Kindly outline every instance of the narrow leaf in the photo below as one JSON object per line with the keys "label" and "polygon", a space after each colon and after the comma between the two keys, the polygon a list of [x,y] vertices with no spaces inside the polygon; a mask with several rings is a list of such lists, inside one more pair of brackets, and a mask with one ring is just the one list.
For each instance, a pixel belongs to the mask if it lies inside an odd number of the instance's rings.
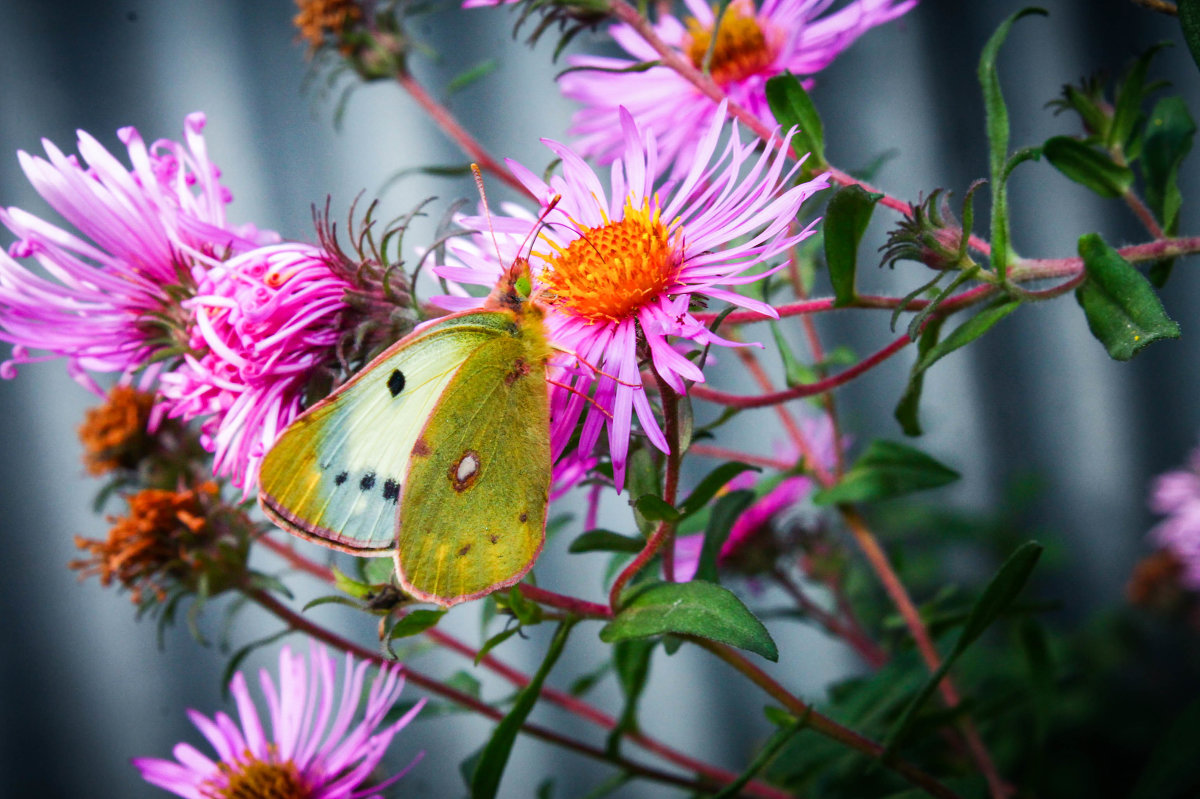
{"label": "narrow leaf", "polygon": [[829,202],[823,224],[826,261],[835,296],[835,308],[852,304],[856,296],[855,281],[858,246],[871,218],[875,205],[883,195],[866,191],[858,185],[850,185],[839,190]]}
{"label": "narrow leaf", "polygon": [[1046,11],[1039,8],[1025,8],[1012,15],[1001,24],[984,47],[978,67],[978,75],[984,98],[987,134],[989,143],[989,167],[991,189],[993,193],[991,233],[993,251],[991,264],[1002,279],[1005,275],[1010,253],[1007,200],[1003,173],[1008,156],[1010,128],[1007,110],[1000,85],[996,63],[998,54],[1012,26],[1017,20],[1032,14],[1046,15]]}
{"label": "narrow leaf", "polygon": [[702,479],[686,500],[681,503],[680,508],[684,515],[690,515],[706,505],[712,497],[735,477],[744,472],[749,471],[761,472],[761,468],[756,466],[737,461],[731,461],[718,466]]}
{"label": "narrow leaf", "polygon": [[876,501],[949,484],[959,478],[959,474],[930,456],[914,448],[891,441],[878,440],[872,442],[866,451],[837,484],[814,493],[813,502],[819,505]]}
{"label": "narrow leaf", "polygon": [[924,326],[918,342],[918,356],[910,372],[909,381],[905,391],[895,409],[894,415],[906,435],[917,436],[922,434],[919,418],[919,405],[923,384],[925,368],[920,365],[924,355],[938,342],[941,328],[945,321],[945,317],[936,317]]}
{"label": "narrow leaf", "polygon": [[1130,799],[1166,799],[1172,797],[1195,796],[1200,786],[1200,759],[1196,755],[1196,743],[1200,738],[1200,700],[1193,700],[1175,719],[1165,731],[1150,758],[1149,763],[1138,780]]}
{"label": "narrow leaf", "polygon": [[795,126],[799,129],[793,140],[793,145],[798,153],[808,152],[812,154],[806,165],[810,170],[825,166],[822,122],[814,105],[798,79],[789,72],[769,79],[766,86],[766,95],[772,113],[785,132]]}
{"label": "narrow leaf", "polygon": [[775,344],[783,365],[785,384],[790,388],[803,384],[811,374],[811,370],[796,357],[779,324],[773,321],[769,325]]}
{"label": "narrow leaf", "polygon": [[896,750],[922,706],[928,701],[953,664],[966,650],[1004,611],[1023,588],[1043,549],[1041,544],[1031,541],[1019,547],[999,569],[972,607],[962,631],[951,653],[910,702],[885,739],[885,757]]}
{"label": "narrow leaf", "polygon": [[580,553],[597,551],[637,553],[645,546],[645,540],[640,538],[622,535],[608,530],[600,529],[594,529],[585,532],[572,541],[568,548],[569,553]]}
{"label": "narrow leaf", "polygon": [[1178,213],[1181,199],[1177,184],[1178,171],[1183,161],[1190,152],[1197,127],[1181,97],[1166,97],[1156,104],[1147,123],[1142,157],[1146,184],[1146,200],[1168,234],[1177,232]]}
{"label": "narrow leaf", "polygon": [[1047,160],[1057,169],[1070,179],[1084,186],[1102,197],[1117,198],[1127,193],[1134,181],[1134,173],[1129,167],[1116,164],[1108,153],[1097,150],[1077,139],[1065,136],[1055,136],[1045,142],[1043,152]]}
{"label": "narrow leaf", "polygon": [[682,517],[681,512],[658,496],[653,494],[647,494],[639,497],[635,502],[635,508],[644,518],[650,521],[676,521]]}
{"label": "narrow leaf", "polygon": [[389,639],[408,637],[421,633],[437,624],[446,611],[441,610],[417,609],[409,612],[394,625],[389,634]]}
{"label": "narrow leaf", "polygon": [[1152,58],[1167,44],[1159,43],[1150,48],[1131,64],[1122,79],[1117,89],[1114,102],[1112,124],[1104,142],[1106,147],[1125,149],[1132,137],[1147,93],[1145,80]]}
{"label": "narrow leaf", "polygon": [[543,662],[529,682],[518,694],[511,710],[500,722],[474,764],[470,786],[472,799],[494,799],[518,732],[536,703],[543,683],[564,649],[568,635],[575,622],[574,618],[569,617],[559,624]]}
{"label": "narrow leaf", "polygon": [[627,599],[613,620],[600,631],[600,639],[608,643],[669,633],[701,637],[753,652],[773,661],[778,659],[778,650],[768,631],[733,593],[715,584],[694,580],[687,583],[654,583],[638,590]]}
{"label": "narrow leaf", "polygon": [[764,744],[747,768],[739,777],[712,796],[712,799],[734,799],[740,795],[740,791],[763,769],[774,759],[788,742],[807,725],[809,713],[796,718],[784,728],[776,730]]}
{"label": "narrow leaf", "polygon": [[474,659],[474,664],[477,665],[496,647],[520,631],[520,626],[512,626],[488,638],[477,653]]}
{"label": "narrow leaf", "polygon": [[753,491],[735,491],[722,496],[714,506],[705,530],[705,535],[698,566],[694,579],[704,580],[714,583],[718,582],[717,564],[722,547],[728,538],[734,525],[743,512],[756,499]]}
{"label": "narrow leaf", "polygon": [[637,705],[644,690],[649,673],[651,657],[658,641],[649,639],[632,639],[614,643],[612,650],[612,660],[625,701],[621,715],[616,724],[607,737],[606,748],[610,755],[617,755],[620,738],[626,731],[637,731]]}
{"label": "narrow leaf", "polygon": [[1178,325],[1168,317],[1150,283],[1115,250],[1105,243],[1098,234],[1086,234],[1079,239],[1078,250],[1084,261],[1086,280],[1076,291],[1076,297],[1084,312],[1093,335],[1104,344],[1110,356],[1117,360],[1129,360],[1148,344],[1161,338],[1177,338],[1180,334]]}

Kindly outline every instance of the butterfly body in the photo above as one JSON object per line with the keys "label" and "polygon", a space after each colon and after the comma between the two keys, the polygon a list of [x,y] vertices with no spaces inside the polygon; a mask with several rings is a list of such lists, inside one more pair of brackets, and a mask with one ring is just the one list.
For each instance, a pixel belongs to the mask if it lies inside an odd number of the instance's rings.
{"label": "butterfly body", "polygon": [[551,472],[546,364],[550,354],[539,308],[517,296],[511,280],[496,291],[484,309],[454,314],[420,328],[390,347],[335,392],[293,422],[262,461],[260,503],[269,517],[288,531],[330,547],[360,555],[395,555],[400,586],[416,598],[449,606],[515,583],[527,572],[542,548]]}

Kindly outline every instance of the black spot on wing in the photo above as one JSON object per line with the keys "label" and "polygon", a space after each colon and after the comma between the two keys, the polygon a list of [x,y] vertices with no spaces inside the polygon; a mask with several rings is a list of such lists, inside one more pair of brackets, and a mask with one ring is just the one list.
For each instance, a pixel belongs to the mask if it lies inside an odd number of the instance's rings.
{"label": "black spot on wing", "polygon": [[334,479],[335,485],[340,486],[346,482],[348,478],[348,473],[345,471],[341,471]]}
{"label": "black spot on wing", "polygon": [[400,487],[399,483],[390,478],[385,481],[383,489],[383,497],[385,501],[390,500],[394,505],[398,502]]}
{"label": "black spot on wing", "polygon": [[471,544],[465,544],[461,549],[457,551],[456,556],[461,557],[465,556],[471,549]]}
{"label": "black spot on wing", "polygon": [[396,397],[404,389],[406,381],[405,377],[399,369],[394,369],[388,380],[387,385],[392,397]]}
{"label": "black spot on wing", "polygon": [[369,491],[374,487],[376,480],[376,475],[372,472],[367,472],[361,479],[359,484],[361,491]]}

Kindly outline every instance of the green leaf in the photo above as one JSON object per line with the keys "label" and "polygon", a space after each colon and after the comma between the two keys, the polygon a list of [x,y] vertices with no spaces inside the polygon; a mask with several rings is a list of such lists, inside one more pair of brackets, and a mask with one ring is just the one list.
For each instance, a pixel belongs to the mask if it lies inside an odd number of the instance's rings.
{"label": "green leaf", "polygon": [[912,447],[891,441],[875,440],[835,486],[819,490],[813,495],[813,502],[819,505],[876,501],[949,484],[959,478],[959,474],[930,456]]}
{"label": "green leaf", "polygon": [[925,367],[921,367],[921,362],[924,355],[938,342],[941,328],[945,321],[945,317],[936,317],[925,325],[918,341],[918,356],[910,372],[909,381],[905,391],[895,409],[894,415],[906,435],[919,436],[923,432],[920,426],[918,409],[923,385]]}
{"label": "green leaf", "polygon": [[1195,63],[1200,67],[1200,0],[1177,0],[1177,10],[1184,38]]}
{"label": "green leaf", "polygon": [[1150,48],[1133,62],[1123,77],[1117,89],[1113,106],[1112,123],[1104,140],[1105,146],[1110,149],[1118,148],[1124,150],[1129,144],[1142,111],[1141,110],[1148,91],[1145,80],[1150,63],[1158,51],[1167,45],[1162,42]]}
{"label": "green leaf", "polygon": [[1194,797],[1200,786],[1200,759],[1196,755],[1196,743],[1200,738],[1200,700],[1193,700],[1174,720],[1165,732],[1150,757],[1149,763],[1136,784],[1130,799],[1173,799],[1187,796]]}
{"label": "green leaf", "polygon": [[885,757],[896,750],[920,709],[932,695],[953,664],[1007,608],[1023,588],[1044,548],[1041,544],[1031,541],[1019,546],[999,569],[972,607],[954,648],[905,709],[885,740]]}
{"label": "green leaf", "polygon": [[645,546],[645,540],[640,538],[622,535],[612,531],[601,529],[594,529],[585,532],[572,541],[568,548],[569,553],[580,553],[598,551],[639,553]]}
{"label": "green leaf", "polygon": [[753,652],[773,661],[778,660],[778,650],[766,628],[733,593],[713,583],[694,580],[687,583],[654,583],[637,590],[625,600],[619,612],[600,632],[600,639],[608,643],[669,633],[701,637]]}
{"label": "green leaf", "polygon": [[616,755],[621,737],[628,731],[637,731],[637,706],[645,687],[649,672],[653,650],[657,644],[657,640],[641,639],[617,641],[612,648],[612,660],[621,690],[625,700],[621,715],[616,724],[607,737],[606,748],[610,755]]}
{"label": "green leaf", "polygon": [[389,633],[388,640],[416,635],[436,625],[447,611],[443,610],[416,609],[409,612],[394,625]]}
{"label": "green leaf", "polygon": [[1129,167],[1116,164],[1108,153],[1097,150],[1077,139],[1065,136],[1054,136],[1043,144],[1043,152],[1047,160],[1057,169],[1070,179],[1084,186],[1102,197],[1117,198],[1128,192],[1134,181],[1134,173]]}
{"label": "green leaf", "polygon": [[717,793],[711,799],[734,799],[740,795],[740,791],[763,769],[773,760],[790,740],[806,726],[812,708],[801,717],[795,717],[784,727],[773,732],[743,773]]}
{"label": "green leaf", "polygon": [[497,70],[498,64],[497,59],[488,59],[464,71],[447,83],[446,90],[448,95],[459,91]]}
{"label": "green leaf", "polygon": [[1181,197],[1177,184],[1178,173],[1183,161],[1190,152],[1197,127],[1183,100],[1178,97],[1167,97],[1156,104],[1146,125],[1142,158],[1148,204],[1168,234],[1176,234]]}
{"label": "green leaf", "polygon": [[571,616],[559,624],[543,662],[525,687],[518,693],[512,708],[500,722],[475,763],[472,772],[470,788],[471,799],[494,799],[518,732],[536,703],[545,679],[562,653],[569,633],[576,620]]}
{"label": "green leaf", "polygon": [[682,516],[681,511],[654,494],[647,494],[638,497],[634,504],[637,511],[648,521],[678,521]]}
{"label": "green leaf", "polygon": [[704,477],[688,497],[680,504],[680,509],[685,516],[690,515],[707,505],[714,495],[735,477],[747,471],[762,472],[760,467],[737,461],[731,461],[719,465]]}
{"label": "green leaf", "polygon": [[855,281],[858,247],[872,215],[875,205],[883,195],[866,191],[859,185],[850,185],[839,190],[829,202],[823,224],[826,261],[835,296],[834,308],[852,304],[856,296]]}
{"label": "green leaf", "polygon": [[1178,325],[1168,317],[1150,283],[1115,250],[1105,243],[1098,234],[1086,234],[1079,239],[1078,250],[1083,259],[1086,275],[1085,281],[1076,291],[1076,297],[1084,312],[1093,335],[1104,344],[1110,356],[1117,360],[1129,360],[1148,344],[1161,338],[1177,338],[1180,334]]}
{"label": "green leaf", "polygon": [[395,566],[393,558],[357,558],[356,560],[359,564],[359,570],[363,580],[369,585],[378,585],[392,582]]}
{"label": "green leaf", "polygon": [[502,643],[521,631],[521,626],[512,626],[488,638],[478,651],[474,659],[474,664],[477,665],[483,660],[485,656]]}
{"label": "green leaf", "polygon": [[978,76],[983,92],[989,148],[989,168],[991,188],[993,195],[991,230],[993,267],[1000,277],[1004,278],[1010,254],[1007,199],[1003,174],[1008,156],[1009,138],[1010,133],[1008,115],[999,80],[996,62],[999,51],[1014,23],[1021,18],[1032,14],[1047,15],[1046,11],[1039,8],[1025,8],[1006,19],[997,29],[983,49],[978,67]]}
{"label": "green leaf", "polygon": [[743,512],[755,500],[755,492],[742,490],[731,492],[721,497],[714,506],[704,533],[704,540],[698,566],[694,578],[714,583],[718,582],[717,564],[720,552],[734,525]]}
{"label": "green leaf", "polygon": [[785,133],[796,125],[799,129],[793,140],[793,145],[799,154],[807,151],[812,154],[805,166],[810,169],[817,169],[826,166],[824,151],[822,123],[813,103],[797,78],[789,72],[769,79],[766,86],[766,95],[771,111]]}
{"label": "green leaf", "polygon": [[788,341],[784,335],[781,327],[776,321],[770,321],[769,327],[783,366],[785,384],[790,388],[803,384],[812,371],[796,357]]}
{"label": "green leaf", "polygon": [[355,580],[346,575],[335,566],[331,569],[334,580],[334,584],[337,589],[358,599],[363,600],[368,598],[373,592],[371,585],[361,582]]}

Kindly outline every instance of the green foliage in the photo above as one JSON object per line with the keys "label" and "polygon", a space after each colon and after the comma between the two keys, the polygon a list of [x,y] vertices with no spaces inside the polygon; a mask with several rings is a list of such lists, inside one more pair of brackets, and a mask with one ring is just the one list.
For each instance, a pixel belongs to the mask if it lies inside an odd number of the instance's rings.
{"label": "green foliage", "polygon": [[1106,348],[1110,356],[1117,360],[1128,360],[1155,340],[1180,337],[1179,325],[1168,317],[1151,284],[1116,251],[1104,242],[1098,234],[1086,234],[1079,239],[1079,253],[1084,262],[1086,279],[1076,292],[1076,297],[1086,316],[1090,331]]}
{"label": "green foliage", "polygon": [[905,495],[917,491],[939,487],[959,479],[958,473],[923,452],[903,444],[882,440],[872,442],[856,463],[846,471],[838,483],[815,493],[812,500],[819,505],[878,501]]}
{"label": "green foliage", "polygon": [[741,515],[755,499],[755,492],[742,490],[731,492],[721,497],[714,506],[705,529],[705,535],[695,579],[716,583],[718,579],[717,565],[722,547],[728,538],[733,526]]}
{"label": "green foliage", "polygon": [[1134,172],[1127,166],[1117,164],[1108,152],[1095,149],[1076,139],[1064,136],[1056,136],[1046,141],[1043,146],[1043,152],[1048,161],[1057,169],[1069,178],[1103,197],[1117,198],[1129,191],[1134,181]]}
{"label": "green foliage", "polygon": [[734,594],[721,586],[697,580],[686,583],[669,583],[657,582],[641,587],[623,600],[620,610],[600,632],[600,639],[609,643],[670,633],[683,636],[696,636],[750,651],[773,661],[778,660],[778,650],[768,631]]}
{"label": "green foliage", "polygon": [[568,548],[570,553],[580,553],[596,551],[638,553],[645,545],[645,539],[627,536],[612,531],[601,529],[594,529],[585,532],[572,541]]}
{"label": "green foliage", "polygon": [[797,153],[811,153],[806,165],[807,170],[818,170],[828,165],[825,159],[823,128],[820,117],[811,99],[797,78],[789,72],[769,79],[766,86],[766,96],[773,115],[785,132],[796,126],[797,131],[793,141],[793,146]]}
{"label": "green foliage", "polygon": [[991,223],[992,267],[1001,278],[1005,277],[1011,253],[1005,173],[1007,167],[1010,130],[1007,107],[1002,94],[996,63],[1000,49],[1016,21],[1031,14],[1046,15],[1046,10],[1030,7],[1013,14],[1000,25],[984,47],[978,67],[978,76],[983,92],[989,148],[989,168],[991,189],[993,197]]}
{"label": "green foliage", "polygon": [[883,195],[866,191],[856,184],[840,189],[829,202],[824,221],[824,236],[826,261],[835,296],[835,308],[852,304],[856,296],[855,281],[858,247],[877,203]]}
{"label": "green foliage", "polygon": [[1177,0],[1178,16],[1185,41],[1194,60],[1200,67],[1200,2],[1196,0]]}
{"label": "green foliage", "polygon": [[519,692],[511,710],[500,722],[470,770],[470,799],[492,799],[496,796],[506,765],[517,735],[536,702],[546,678],[562,653],[569,633],[575,622],[571,617],[559,624],[543,662],[525,687]]}

